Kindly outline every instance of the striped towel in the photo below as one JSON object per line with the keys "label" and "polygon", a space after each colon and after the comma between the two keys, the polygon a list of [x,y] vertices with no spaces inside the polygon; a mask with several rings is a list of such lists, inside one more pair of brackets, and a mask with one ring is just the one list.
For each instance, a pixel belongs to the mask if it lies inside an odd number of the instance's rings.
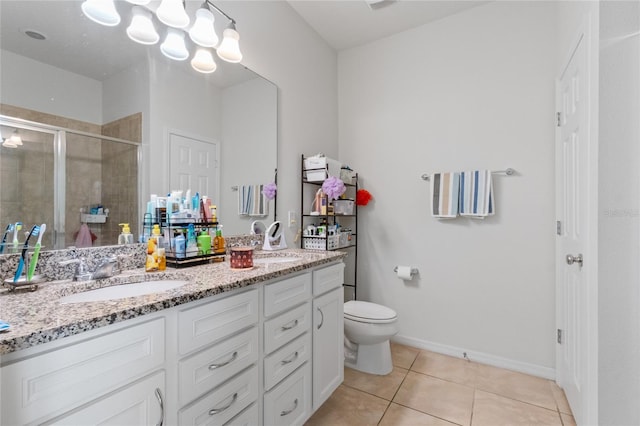
{"label": "striped towel", "polygon": [[455,218],[459,212],[458,208],[459,196],[459,183],[460,177],[459,173],[452,172],[446,173],[435,173],[431,175],[430,179],[432,195],[432,209],[431,213],[433,217],[440,218]]}
{"label": "striped towel", "polygon": [[240,185],[238,188],[238,215],[242,216],[261,217],[268,216],[268,210],[269,202],[262,192],[263,188],[263,185]]}
{"label": "striped towel", "polygon": [[482,219],[495,213],[495,205],[492,187],[492,176],[490,170],[477,170],[473,171],[467,171],[461,172],[460,181],[460,215]]}

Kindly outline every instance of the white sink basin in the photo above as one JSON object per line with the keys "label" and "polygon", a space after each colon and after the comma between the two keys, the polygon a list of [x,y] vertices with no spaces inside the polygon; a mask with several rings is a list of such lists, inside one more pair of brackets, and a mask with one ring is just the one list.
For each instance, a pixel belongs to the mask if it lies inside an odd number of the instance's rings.
{"label": "white sink basin", "polygon": [[188,281],[182,280],[158,280],[154,281],[150,281],[112,286],[97,289],[78,293],[63,297],[60,300],[61,303],[76,303],[102,301],[133,297],[162,292],[177,288],[188,283]]}
{"label": "white sink basin", "polygon": [[285,256],[268,256],[270,257],[265,257],[257,258],[253,259],[253,263],[256,264],[282,263],[290,262],[295,261],[301,260],[301,258],[299,257]]}

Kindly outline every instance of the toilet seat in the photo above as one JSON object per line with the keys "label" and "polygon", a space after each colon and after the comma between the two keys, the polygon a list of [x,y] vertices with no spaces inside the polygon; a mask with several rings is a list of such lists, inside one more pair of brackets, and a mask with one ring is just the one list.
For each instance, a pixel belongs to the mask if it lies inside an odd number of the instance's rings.
{"label": "toilet seat", "polygon": [[389,323],[393,322],[397,319],[397,315],[395,311],[387,307],[373,303],[361,301],[349,301],[344,304],[344,318],[354,321],[366,323],[378,324]]}

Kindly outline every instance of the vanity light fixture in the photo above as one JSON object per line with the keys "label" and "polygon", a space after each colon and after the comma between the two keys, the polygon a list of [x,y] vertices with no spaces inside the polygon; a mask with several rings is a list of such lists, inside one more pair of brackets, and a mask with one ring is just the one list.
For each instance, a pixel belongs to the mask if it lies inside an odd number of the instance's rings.
{"label": "vanity light fixture", "polygon": [[99,24],[107,26],[117,26],[121,20],[120,16],[117,11],[113,0],[85,0],[81,6],[83,13],[91,20]]}
{"label": "vanity light fixture", "polygon": [[12,134],[10,138],[7,139],[10,140],[11,144],[15,145],[16,147],[18,146],[22,146],[23,144],[21,137],[17,129],[15,129]]}
{"label": "vanity light fixture", "polygon": [[185,10],[182,0],[162,0],[162,1],[156,12],[158,19],[164,24],[170,27],[183,29],[189,25],[190,19]]}
{"label": "vanity light fixture", "polygon": [[214,23],[215,19],[213,14],[208,8],[201,7],[196,12],[196,19],[193,25],[189,31],[189,35],[192,41],[202,47],[214,47],[219,43],[219,38],[215,32]]}
{"label": "vanity light fixture", "polygon": [[6,138],[2,144],[3,147],[10,148],[17,148],[17,145],[13,144],[10,139],[11,138]]}
{"label": "vanity light fixture", "polygon": [[191,66],[197,71],[203,73],[212,73],[216,70],[217,66],[209,49],[199,48],[191,61]]}
{"label": "vanity light fixture", "polygon": [[[190,41],[197,46],[190,65],[197,71],[204,73],[214,72],[217,67],[213,59],[211,52],[205,53],[207,49],[215,48],[218,57],[228,62],[239,63],[243,58],[239,45],[239,35],[236,29],[236,21],[216,6],[209,0],[205,0],[196,12],[194,23],[189,27],[191,20],[186,12],[184,0],[163,0],[155,12],[158,21],[167,26],[167,34],[165,40],[160,47],[162,53],[167,57],[173,60],[183,61],[189,57],[189,51],[185,42],[185,34],[188,33]],[[133,5],[131,22],[126,31],[130,39],[141,44],[150,45],[156,44],[160,38],[153,21],[154,10],[146,6],[151,0],[126,0]],[[120,16],[117,11],[113,0],[85,0],[81,6],[85,15],[95,22],[103,25],[112,26],[118,25],[120,21]],[[214,9],[229,21],[229,25],[223,32],[223,38],[220,43],[214,27],[215,19],[211,9]]]}
{"label": "vanity light fixture", "polygon": [[189,53],[185,45],[184,37],[185,39],[185,33],[174,28],[167,28],[167,35],[164,42],[160,45],[161,52],[167,57],[174,60],[179,61],[185,60],[189,57]]}
{"label": "vanity light fixture", "polygon": [[150,11],[139,6],[134,6],[132,9],[133,16],[130,24],[126,31],[130,39],[141,44],[150,45],[156,44],[159,40],[160,37],[157,32],[153,24]]}

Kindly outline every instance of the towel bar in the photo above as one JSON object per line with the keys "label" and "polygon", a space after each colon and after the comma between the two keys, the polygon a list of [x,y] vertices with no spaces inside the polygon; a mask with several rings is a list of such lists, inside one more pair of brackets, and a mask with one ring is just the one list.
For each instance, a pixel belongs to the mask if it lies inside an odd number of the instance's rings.
{"label": "towel bar", "polygon": [[[504,170],[492,171],[492,174],[504,174],[509,176],[515,174],[516,170],[512,168],[508,168]],[[421,175],[422,180],[426,180],[426,181],[430,180],[430,175],[426,173]]]}

